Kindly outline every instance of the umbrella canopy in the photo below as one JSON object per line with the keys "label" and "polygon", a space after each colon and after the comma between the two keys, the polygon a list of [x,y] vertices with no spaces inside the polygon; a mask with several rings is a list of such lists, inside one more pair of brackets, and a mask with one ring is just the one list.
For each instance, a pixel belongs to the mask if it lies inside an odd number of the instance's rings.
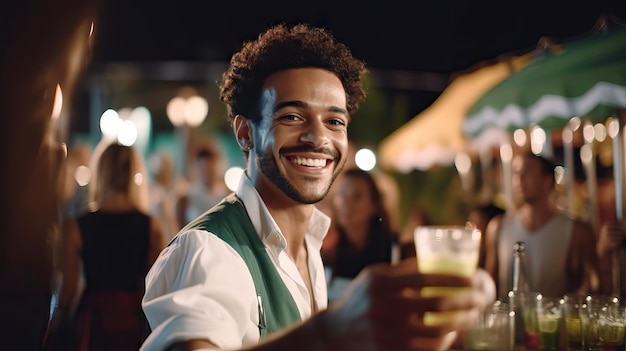
{"label": "umbrella canopy", "polygon": [[[594,122],[603,121],[612,116],[619,116],[626,108],[626,27],[618,27],[611,30],[605,29],[579,40],[563,45],[562,50],[546,52],[544,58],[537,60],[527,67],[494,87],[477,101],[469,111],[469,115],[463,124],[464,133],[469,136],[475,136],[492,127],[512,130],[536,125],[547,130],[565,127],[570,119],[577,116]],[[623,199],[624,169],[622,165],[624,152],[622,127],[617,127],[617,134],[613,136],[614,148],[613,156],[617,220],[623,220]],[[613,279],[613,287],[619,289],[622,271],[626,260],[626,250],[621,250],[621,256],[614,256]],[[590,194],[590,201],[594,209],[591,214],[591,222],[597,230],[594,169],[588,170]],[[613,292],[619,296],[619,290]],[[568,173],[572,174],[570,165]]]}
{"label": "umbrella canopy", "polygon": [[470,146],[463,134],[462,126],[468,109],[477,99],[492,87],[510,75],[531,62],[533,55],[530,53],[525,55],[501,57],[493,63],[482,64],[465,73],[459,74],[447,87],[433,104],[385,138],[380,144],[378,150],[379,157],[382,165],[387,168],[405,172],[415,169],[425,170],[436,164],[449,164],[453,162],[456,154],[462,151],[467,151]]}
{"label": "umbrella canopy", "polygon": [[469,111],[463,126],[465,135],[476,136],[489,127],[509,129],[525,128],[534,124],[546,129],[555,129],[563,127],[569,119],[575,116],[585,117],[597,121],[602,121],[626,107],[626,27],[620,27],[609,31],[601,31],[568,44],[563,44],[560,50],[546,51],[543,58],[537,59],[531,64],[494,87],[475,102]]}

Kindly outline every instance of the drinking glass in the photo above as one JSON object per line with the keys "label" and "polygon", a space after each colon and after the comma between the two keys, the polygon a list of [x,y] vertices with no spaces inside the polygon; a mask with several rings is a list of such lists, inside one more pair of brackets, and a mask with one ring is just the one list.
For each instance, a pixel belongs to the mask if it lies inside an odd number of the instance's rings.
{"label": "drinking glass", "polygon": [[565,332],[564,334],[567,351],[582,351],[583,347],[582,340],[582,325],[580,317],[580,311],[583,301],[582,297],[575,295],[565,295],[564,298],[563,309],[563,313]]}
{"label": "drinking glass", "polygon": [[540,351],[555,351],[559,350],[561,330],[562,310],[563,299],[559,297],[543,297],[537,299],[536,309],[537,315],[537,327],[539,334],[538,346]]}
{"label": "drinking glass", "polygon": [[599,338],[603,346],[604,351],[611,351],[624,350],[626,322],[626,311],[623,306],[619,307],[615,307],[607,309],[607,313],[600,316],[598,323],[598,332]]}
{"label": "drinking glass", "polygon": [[[476,271],[479,256],[481,232],[477,228],[460,226],[417,226],[414,232],[418,271],[425,273],[438,273],[451,274],[469,277]],[[425,312],[423,322],[427,325],[440,325],[449,321],[454,312]],[[463,292],[466,288],[442,287],[424,287],[420,293],[424,296],[438,296]]]}
{"label": "drinking glass", "polygon": [[539,346],[538,341],[539,336],[537,316],[537,301],[543,297],[541,293],[537,292],[521,292],[516,294],[511,292],[510,291],[509,296],[510,301],[514,301],[515,304],[519,304],[519,310],[515,313],[520,313],[522,325],[516,325],[516,329],[523,328],[523,331],[517,331],[523,333],[523,345],[526,350],[537,350]]}
{"label": "drinking glass", "polygon": [[600,324],[602,320],[605,320],[611,311],[616,311],[619,306],[619,300],[614,297],[602,295],[588,295],[581,306],[580,312],[582,331],[583,350],[588,351],[604,351],[604,344],[600,337]]}
{"label": "drinking glass", "polygon": [[513,351],[514,347],[514,314],[509,305],[498,300],[491,306],[486,309],[481,314],[475,324],[465,331],[463,335],[463,349],[466,351]]}

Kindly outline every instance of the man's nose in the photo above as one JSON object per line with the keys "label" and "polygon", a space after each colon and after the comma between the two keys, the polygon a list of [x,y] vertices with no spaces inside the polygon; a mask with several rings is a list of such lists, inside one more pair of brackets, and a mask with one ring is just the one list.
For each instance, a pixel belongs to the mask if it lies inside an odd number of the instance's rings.
{"label": "man's nose", "polygon": [[319,146],[323,145],[327,143],[329,139],[328,135],[328,131],[324,124],[321,120],[315,119],[307,123],[305,129],[300,137],[301,141],[314,145]]}

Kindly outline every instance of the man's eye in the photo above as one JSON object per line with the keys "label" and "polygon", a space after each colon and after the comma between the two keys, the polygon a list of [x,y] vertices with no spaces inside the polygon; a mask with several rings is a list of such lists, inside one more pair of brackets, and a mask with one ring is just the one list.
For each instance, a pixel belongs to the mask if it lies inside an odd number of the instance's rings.
{"label": "man's eye", "polygon": [[279,117],[280,120],[295,121],[300,120],[300,117],[294,114],[287,114],[289,115],[284,115]]}
{"label": "man's eye", "polygon": [[330,121],[329,119],[329,124],[335,125],[338,126],[344,126],[348,124],[343,120],[341,119],[331,119]]}

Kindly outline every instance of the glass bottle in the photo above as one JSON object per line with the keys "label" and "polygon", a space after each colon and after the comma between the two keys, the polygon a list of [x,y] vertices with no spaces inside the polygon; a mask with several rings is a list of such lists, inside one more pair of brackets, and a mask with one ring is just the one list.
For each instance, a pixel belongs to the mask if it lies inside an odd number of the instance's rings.
{"label": "glass bottle", "polygon": [[524,346],[526,345],[526,332],[524,316],[524,312],[525,298],[529,295],[529,290],[527,282],[525,258],[525,243],[520,241],[519,241],[514,244],[513,251],[513,270],[512,289],[509,293],[509,302],[512,307],[515,314],[514,333],[515,345]]}

